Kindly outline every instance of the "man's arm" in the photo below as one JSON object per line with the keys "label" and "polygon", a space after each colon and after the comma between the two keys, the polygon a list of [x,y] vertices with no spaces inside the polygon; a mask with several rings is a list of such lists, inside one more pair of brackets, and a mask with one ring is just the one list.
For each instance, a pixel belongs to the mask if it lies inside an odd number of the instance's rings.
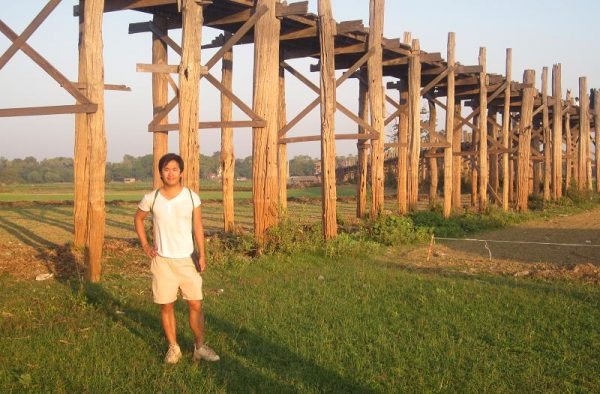
{"label": "man's arm", "polygon": [[206,263],[205,244],[203,224],[202,223],[201,206],[197,206],[199,207],[194,208],[193,213],[194,231],[194,235],[196,242],[196,246],[199,253],[199,260],[202,271],[204,272],[206,268]]}
{"label": "man's arm", "polygon": [[156,250],[153,246],[150,245],[147,239],[145,230],[144,225],[144,220],[147,216],[149,212],[144,211],[138,208],[135,214],[134,219],[135,230],[139,239],[143,249],[147,256],[152,258],[157,255]]}

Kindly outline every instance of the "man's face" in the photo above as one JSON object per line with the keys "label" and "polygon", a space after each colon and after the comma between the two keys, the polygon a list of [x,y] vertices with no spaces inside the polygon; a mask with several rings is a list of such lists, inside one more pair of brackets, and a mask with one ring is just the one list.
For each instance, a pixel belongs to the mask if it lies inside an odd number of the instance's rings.
{"label": "man's face", "polygon": [[174,159],[165,165],[161,171],[161,176],[164,184],[168,186],[173,186],[179,184],[181,177],[181,171],[178,164]]}

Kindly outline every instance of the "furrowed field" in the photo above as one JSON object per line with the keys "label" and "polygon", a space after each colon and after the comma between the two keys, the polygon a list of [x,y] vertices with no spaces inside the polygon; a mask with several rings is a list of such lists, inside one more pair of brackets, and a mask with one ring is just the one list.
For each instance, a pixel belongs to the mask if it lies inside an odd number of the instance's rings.
{"label": "furrowed field", "polygon": [[[0,392],[311,392],[600,392],[600,248],[600,213],[598,196],[569,199],[526,215],[506,214],[493,210],[482,216],[466,212],[445,221],[423,201],[422,211],[403,218],[393,216],[365,222],[355,220],[354,185],[338,188],[341,235],[331,243],[320,242],[320,188],[290,189],[289,219],[271,233],[270,242],[259,257],[248,233],[252,226],[251,185],[236,184],[236,218],[241,234],[227,237],[219,233],[222,218],[219,185],[203,182],[203,214],[208,237],[209,268],[204,275],[208,343],[221,355],[220,363],[191,363],[192,337],[186,323],[186,307],[180,300],[177,309],[179,339],[185,359],[175,367],[163,365],[164,345],[157,308],[152,302],[147,261],[134,239],[132,218],[137,202],[150,186],[146,184],[110,184],[107,191],[107,237],[102,283],[93,285],[82,281],[81,252],[69,246],[72,235],[72,185],[2,186],[0,195]],[[438,240],[429,254],[429,242],[432,232],[438,236],[590,245],[585,247],[488,243],[489,253],[482,243]],[[36,282],[36,274],[53,272],[54,278]],[[395,200],[391,195],[385,205],[393,211]]]}

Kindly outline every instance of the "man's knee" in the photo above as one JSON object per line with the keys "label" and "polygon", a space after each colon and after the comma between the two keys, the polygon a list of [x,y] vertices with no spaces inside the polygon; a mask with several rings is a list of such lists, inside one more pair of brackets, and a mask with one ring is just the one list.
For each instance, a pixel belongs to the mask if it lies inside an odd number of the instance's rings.
{"label": "man's knee", "polygon": [[168,313],[174,311],[174,303],[170,303],[166,304],[161,304],[160,306],[161,312],[166,313]]}
{"label": "man's knee", "polygon": [[202,310],[202,301],[200,300],[187,300],[190,312],[196,312],[200,313]]}

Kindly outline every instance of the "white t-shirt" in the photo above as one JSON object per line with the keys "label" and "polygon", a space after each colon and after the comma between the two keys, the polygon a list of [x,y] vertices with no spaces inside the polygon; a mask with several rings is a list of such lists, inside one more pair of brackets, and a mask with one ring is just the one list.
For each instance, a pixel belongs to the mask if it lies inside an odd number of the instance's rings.
{"label": "white t-shirt", "polygon": [[169,200],[160,193],[156,194],[156,190],[146,194],[137,207],[142,211],[149,212],[154,200],[154,205],[152,209],[153,215],[154,239],[154,245],[156,246],[158,255],[168,258],[180,258],[189,257],[194,249],[192,234],[192,215],[193,209],[201,205],[201,201],[198,195],[192,191],[190,196],[190,190],[184,186],[181,192],[175,197]]}

